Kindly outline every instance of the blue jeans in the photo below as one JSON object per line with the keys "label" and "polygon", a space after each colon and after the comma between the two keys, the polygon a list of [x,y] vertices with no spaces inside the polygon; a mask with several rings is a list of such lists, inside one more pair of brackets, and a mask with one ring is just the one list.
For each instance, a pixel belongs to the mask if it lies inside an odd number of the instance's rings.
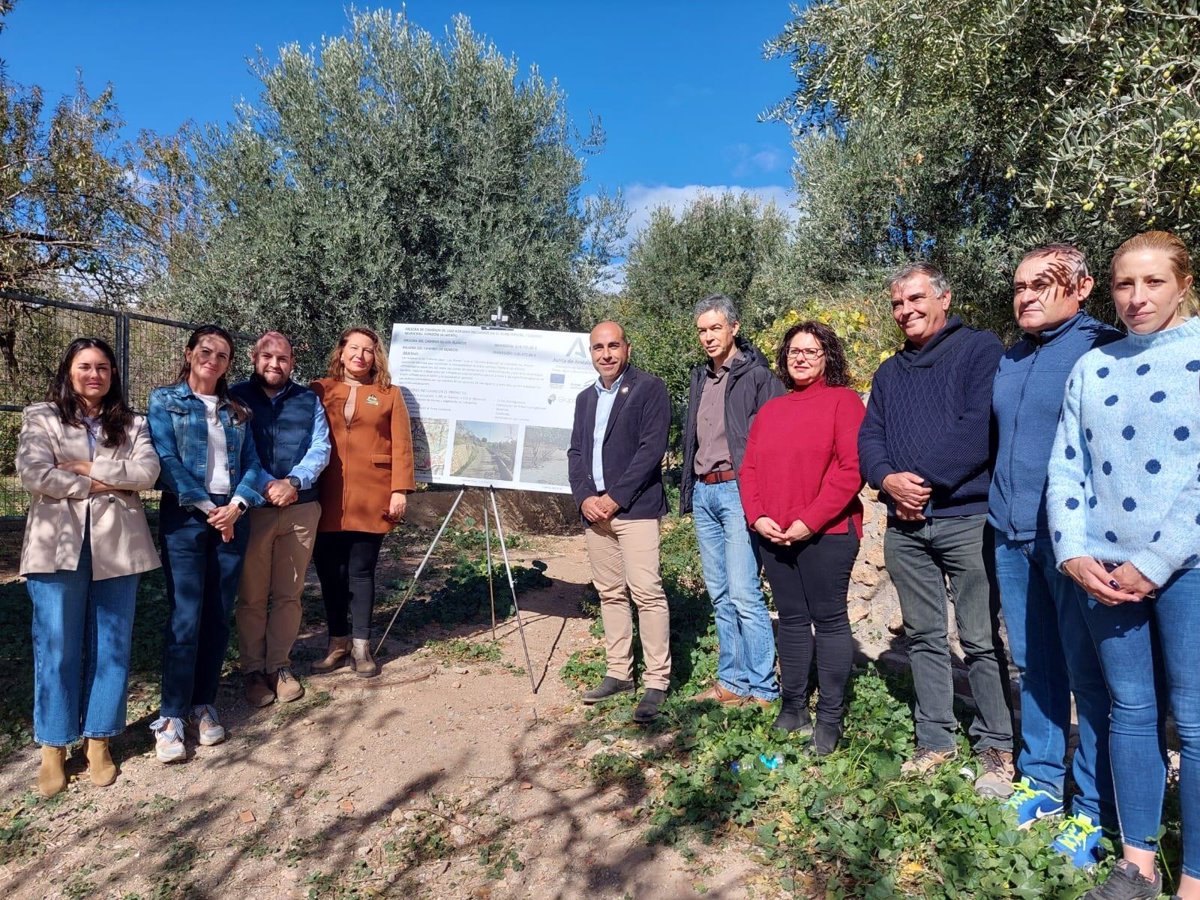
{"label": "blue jeans", "polygon": [[[181,508],[174,494],[162,493],[159,530],[169,612],[164,634],[161,716],[187,718],[195,705],[215,705],[221,669],[229,643],[231,617],[249,536],[249,516],[243,516],[235,526],[233,541],[224,544],[218,531],[207,524],[206,515],[193,507]],[[212,502],[223,505],[226,499],[215,495]]]}
{"label": "blue jeans", "polygon": [[954,609],[976,713],[968,730],[977,751],[993,748],[1008,750],[1012,747],[1012,710],[1006,662],[999,632],[999,603],[991,570],[994,554],[983,514],[906,522],[889,518],[884,545],[886,567],[898,594],[905,630],[910,642],[908,651],[916,698],[914,716],[917,747],[940,751],[955,747],[954,691],[947,628],[947,578],[955,596]]}
{"label": "blue jeans", "polygon": [[132,632],[139,575],[135,574],[93,581],[89,535],[85,529],[82,553],[76,571],[61,570],[51,574],[34,574],[27,576],[27,589],[33,604],[32,631],[35,682],[34,701],[34,737],[39,744],[64,747],[83,737],[106,738],[121,734],[125,730],[127,689]]}
{"label": "blue jeans", "polygon": [[1200,879],[1200,669],[1196,657],[1197,637],[1200,633],[1200,570],[1191,569],[1179,572],[1158,591],[1158,598],[1108,607],[1089,597],[1086,614],[1112,698],[1110,749],[1115,793],[1123,844],[1137,849],[1156,850],[1161,819],[1167,764],[1164,722],[1168,700],[1181,743],[1179,790],[1182,818],[1184,874]]}
{"label": "blue jeans", "polygon": [[767,700],[778,699],[779,690],[775,672],[775,644],[771,621],[760,586],[757,547],[747,525],[736,480],[710,485],[697,480],[693,500],[693,513],[705,583],[713,604],[719,648],[717,670],[717,682],[727,690],[743,696],[752,696]]}
{"label": "blue jeans", "polygon": [[1019,772],[1035,788],[1063,798],[1066,771],[1065,760],[1071,721],[1071,697],[1074,693],[1078,722],[1079,743],[1072,761],[1072,776],[1079,793],[1072,801],[1071,811],[1107,825],[1116,823],[1108,752],[1110,700],[1097,652],[1085,619],[1085,595],[1072,579],[1058,571],[1050,538],[1014,542],[997,531],[995,535],[996,572],[1012,658],[1020,673],[1021,740],[1016,762]]}

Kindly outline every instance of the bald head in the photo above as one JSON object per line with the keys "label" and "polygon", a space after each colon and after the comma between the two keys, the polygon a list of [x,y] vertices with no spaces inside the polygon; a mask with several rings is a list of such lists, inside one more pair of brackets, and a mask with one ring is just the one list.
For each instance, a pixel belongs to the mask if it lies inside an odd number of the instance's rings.
{"label": "bald head", "polygon": [[596,325],[590,333],[589,342],[591,356],[593,364],[600,376],[602,384],[606,387],[610,387],[628,366],[630,346],[621,325],[613,321],[605,321]]}

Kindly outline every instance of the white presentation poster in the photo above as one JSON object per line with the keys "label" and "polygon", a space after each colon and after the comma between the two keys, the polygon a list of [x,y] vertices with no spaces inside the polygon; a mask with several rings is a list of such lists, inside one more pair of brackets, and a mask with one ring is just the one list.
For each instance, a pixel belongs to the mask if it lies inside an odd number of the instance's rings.
{"label": "white presentation poster", "polygon": [[598,377],[591,363],[587,334],[545,331],[433,325],[394,324],[389,357],[392,379],[401,386],[412,421],[416,477],[418,481],[563,493],[569,493],[567,454],[572,428],[576,395]]}

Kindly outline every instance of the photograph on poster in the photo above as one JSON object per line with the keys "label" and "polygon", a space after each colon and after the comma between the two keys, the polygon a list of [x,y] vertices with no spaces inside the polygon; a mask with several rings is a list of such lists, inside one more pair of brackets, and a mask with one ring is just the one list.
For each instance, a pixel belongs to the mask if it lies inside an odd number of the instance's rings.
{"label": "photograph on poster", "polygon": [[454,476],[512,481],[515,466],[518,429],[515,425],[460,420],[456,424],[453,455],[450,474]]}

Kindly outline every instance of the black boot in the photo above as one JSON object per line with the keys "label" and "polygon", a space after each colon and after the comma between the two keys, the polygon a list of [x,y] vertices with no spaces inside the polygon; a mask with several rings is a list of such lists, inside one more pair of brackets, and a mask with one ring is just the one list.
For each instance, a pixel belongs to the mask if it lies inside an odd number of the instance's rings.
{"label": "black boot", "polygon": [[841,722],[833,723],[828,723],[817,721],[815,727],[813,735],[813,751],[816,756],[827,756],[835,750],[843,734],[843,727]]}
{"label": "black boot", "polygon": [[801,736],[811,736],[813,732],[812,720],[807,706],[801,703],[784,698],[780,711],[773,725],[774,729]]}

